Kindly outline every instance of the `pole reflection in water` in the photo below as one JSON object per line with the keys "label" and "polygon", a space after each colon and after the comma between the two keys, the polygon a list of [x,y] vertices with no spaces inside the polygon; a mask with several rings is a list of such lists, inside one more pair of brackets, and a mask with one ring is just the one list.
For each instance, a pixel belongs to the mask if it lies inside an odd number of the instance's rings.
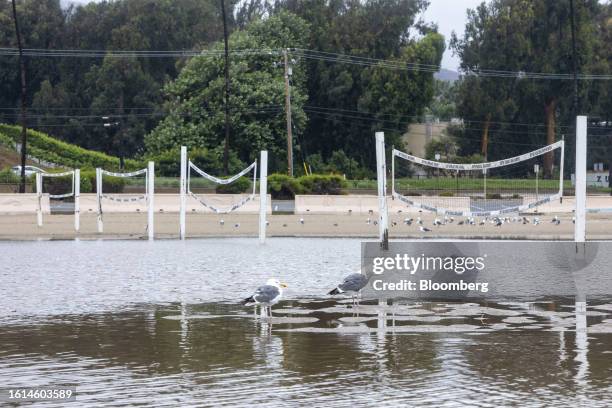
{"label": "pole reflection in water", "polygon": [[589,344],[587,330],[587,301],[575,301],[575,315],[576,323],[575,327],[576,341],[575,359],[577,371],[574,377],[574,380],[576,384],[576,389],[579,394],[582,394],[588,385],[588,373],[589,369],[588,354],[588,350]]}

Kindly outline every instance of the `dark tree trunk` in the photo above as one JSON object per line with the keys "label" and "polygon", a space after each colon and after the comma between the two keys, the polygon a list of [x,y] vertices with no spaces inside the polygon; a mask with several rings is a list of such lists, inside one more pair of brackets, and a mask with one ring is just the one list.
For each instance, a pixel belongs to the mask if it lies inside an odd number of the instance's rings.
{"label": "dark tree trunk", "polygon": [[18,21],[15,0],[12,0],[12,7],[15,29],[19,52],[20,80],[21,78],[21,107],[20,112],[21,134],[21,179],[19,189],[19,193],[25,193],[26,178],[25,171],[26,159],[27,155],[26,151],[27,133],[27,111],[26,102],[27,94],[26,71],[23,53],[23,46]]}
{"label": "dark tree trunk", "polygon": [[[555,143],[555,121],[556,101],[554,98],[550,98],[547,102],[545,106],[546,124],[546,145],[549,145]],[[554,159],[553,152],[549,152],[544,155],[544,178],[551,178],[553,174],[553,165]]]}
{"label": "dark tree trunk", "polygon": [[485,159],[486,162],[488,155],[489,133],[489,131],[491,118],[491,114],[489,113],[488,113],[484,124],[481,142],[481,153]]}
{"label": "dark tree trunk", "polygon": [[221,0],[221,6],[224,35],[224,46],[225,50],[224,54],[225,58],[225,140],[224,145],[223,166],[225,174],[229,174],[229,167],[228,163],[229,159],[229,149],[230,127],[230,113],[229,108],[230,90],[229,67],[229,51],[228,38],[227,21],[224,0]]}

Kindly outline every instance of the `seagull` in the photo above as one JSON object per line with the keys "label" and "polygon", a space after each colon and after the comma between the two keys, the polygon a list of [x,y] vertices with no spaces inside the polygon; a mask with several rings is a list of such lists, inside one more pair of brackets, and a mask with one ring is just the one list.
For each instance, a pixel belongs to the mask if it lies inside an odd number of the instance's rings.
{"label": "seagull", "polygon": [[287,285],[274,278],[272,278],[267,281],[265,285],[258,287],[253,295],[243,300],[242,304],[246,305],[250,303],[259,304],[264,307],[263,317],[272,317],[272,312],[271,307],[281,299],[282,295],[282,288],[286,288]]}
{"label": "seagull", "polygon": [[392,222],[392,226],[397,226],[397,222],[393,221]]}
{"label": "seagull", "polygon": [[352,294],[353,302],[353,306],[358,305],[358,301],[356,301],[355,295],[360,292],[361,289],[367,285],[369,278],[361,273],[352,273],[344,278],[342,282],[335,288],[328,293],[328,295],[336,295],[342,293],[349,292]]}
{"label": "seagull", "polygon": [[239,228],[240,226],[239,222],[238,224],[237,222],[234,226],[235,228]]}
{"label": "seagull", "polygon": [[225,223],[223,219],[222,219],[219,221],[220,225],[224,225],[224,223]]}
{"label": "seagull", "polygon": [[561,222],[558,216],[555,215],[551,222],[555,224],[556,225],[560,225],[560,221]]}
{"label": "seagull", "polygon": [[536,226],[540,223],[540,221],[538,217],[535,217],[533,220],[533,225]]}
{"label": "seagull", "polygon": [[464,225],[464,221],[462,220],[458,222],[458,225]]}
{"label": "seagull", "polygon": [[404,221],[405,224],[410,226],[412,224],[413,220],[412,218],[405,218]]}
{"label": "seagull", "polygon": [[304,224],[304,219],[302,218],[300,218],[299,222],[302,224]]}
{"label": "seagull", "polygon": [[417,218],[417,222],[419,225],[423,225],[423,222],[420,216],[418,217]]}
{"label": "seagull", "polygon": [[481,226],[485,225],[485,220],[481,220],[479,223],[480,227]]}
{"label": "seagull", "polygon": [[527,218],[523,216],[523,224],[529,224],[530,222],[528,218],[527,220]]}
{"label": "seagull", "polygon": [[419,228],[421,232],[430,232],[431,230],[429,228],[422,226],[419,227]]}
{"label": "seagull", "polygon": [[442,225],[442,222],[437,218],[436,218],[433,223],[434,225],[438,226]]}
{"label": "seagull", "polygon": [[572,217],[572,222],[574,225],[576,220],[575,217]]}
{"label": "seagull", "polygon": [[371,223],[371,219],[369,217],[366,222],[368,225]]}

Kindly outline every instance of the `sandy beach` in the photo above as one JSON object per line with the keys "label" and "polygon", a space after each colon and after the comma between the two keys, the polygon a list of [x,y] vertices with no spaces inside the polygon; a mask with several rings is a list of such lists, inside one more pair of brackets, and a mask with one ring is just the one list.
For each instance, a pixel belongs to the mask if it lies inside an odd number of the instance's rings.
{"label": "sandy beach", "polygon": [[[36,226],[36,215],[0,215],[0,239],[7,240],[70,239],[146,239],[146,213],[108,213],[104,215],[104,233],[98,234],[96,228],[96,215],[92,213],[81,214],[81,229],[77,234],[74,230],[74,217],[70,215],[45,215],[43,227]],[[459,220],[447,225],[433,226],[434,214],[421,213],[425,227],[431,228],[431,232],[421,233],[415,223],[409,226],[404,223],[404,218],[417,216],[404,214],[389,214],[389,238],[512,239],[573,240],[573,225],[570,214],[559,214],[560,226],[550,223],[554,214],[539,215],[541,223],[537,225],[514,222],[497,227],[489,222],[484,225],[458,225]],[[267,231],[267,237],[293,236],[298,237],[344,237],[377,238],[378,226],[374,224],[377,215],[351,214],[330,214],[278,215],[268,215],[269,225]],[[203,214],[186,214],[187,238],[208,237],[256,237],[258,233],[258,215],[236,213],[223,215]],[[588,214],[587,219],[587,238],[593,240],[612,239],[612,217],[608,214]],[[156,213],[155,218],[155,237],[161,239],[179,238],[179,213]],[[534,215],[529,215],[528,219],[533,220]]]}

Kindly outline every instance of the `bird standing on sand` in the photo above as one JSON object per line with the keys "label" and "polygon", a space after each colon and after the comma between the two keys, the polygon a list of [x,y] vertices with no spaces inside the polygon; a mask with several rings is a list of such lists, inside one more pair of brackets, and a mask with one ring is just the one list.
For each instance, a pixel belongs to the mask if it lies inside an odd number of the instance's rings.
{"label": "bird standing on sand", "polygon": [[361,273],[352,273],[344,278],[343,282],[339,284],[336,288],[329,292],[328,295],[336,295],[342,293],[351,293],[353,301],[353,306],[355,306],[359,303],[356,299],[355,295],[360,292],[361,289],[367,285],[369,278]]}
{"label": "bird standing on sand", "polygon": [[429,228],[422,226],[419,227],[419,228],[421,232],[430,232],[431,230]]}
{"label": "bird standing on sand", "polygon": [[253,295],[243,300],[242,304],[246,305],[250,303],[258,304],[264,307],[263,312],[263,317],[272,317],[272,305],[278,303],[282,296],[282,288],[286,288],[287,285],[274,278],[272,278],[267,281],[265,285],[258,287]]}

